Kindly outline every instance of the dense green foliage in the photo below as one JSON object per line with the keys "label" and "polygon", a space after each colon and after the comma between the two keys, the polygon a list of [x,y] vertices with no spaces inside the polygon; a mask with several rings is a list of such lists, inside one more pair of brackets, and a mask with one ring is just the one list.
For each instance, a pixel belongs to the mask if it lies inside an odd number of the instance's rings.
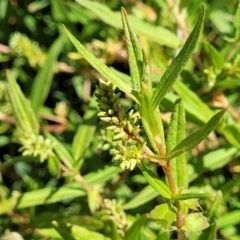
{"label": "dense green foliage", "polygon": [[[170,0],[143,1],[119,1],[59,0],[17,1],[0,0],[0,64],[1,68],[0,89],[0,215],[0,240],[8,239],[7,235],[16,234],[10,239],[21,239],[17,232],[25,239],[161,239],[188,239],[193,240],[210,239],[240,239],[239,153],[240,145],[240,44],[240,1],[179,1],[179,6]],[[112,83],[103,81],[98,79],[106,79]]]}

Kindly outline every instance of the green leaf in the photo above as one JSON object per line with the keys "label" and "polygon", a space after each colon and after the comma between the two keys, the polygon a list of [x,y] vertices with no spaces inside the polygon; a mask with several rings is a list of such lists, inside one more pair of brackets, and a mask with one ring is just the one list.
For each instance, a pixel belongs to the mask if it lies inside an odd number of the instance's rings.
{"label": "green leaf", "polygon": [[105,236],[101,234],[76,225],[71,224],[58,221],[53,221],[52,223],[57,232],[64,238],[62,239],[73,240],[110,240],[110,238],[106,237]]}
{"label": "green leaf", "polygon": [[76,48],[79,53],[90,63],[93,68],[94,68],[100,73],[107,79],[115,85],[121,90],[126,93],[133,99],[137,102],[138,102],[137,98],[134,95],[132,91],[132,87],[130,83],[128,84],[124,81],[110,69],[98,59],[81,44],[64,26],[64,29],[67,35],[72,43]]}
{"label": "green leaf", "polygon": [[238,88],[240,87],[240,83],[239,78],[235,77],[228,77],[224,78],[224,80],[218,81],[215,83],[214,88],[215,89],[220,89],[222,91],[227,89],[231,89]]}
{"label": "green leaf", "polygon": [[179,203],[181,207],[181,209],[183,208],[185,209],[186,207],[189,211],[189,209],[196,211],[200,211],[198,210],[202,208],[201,207],[197,199],[195,198],[190,198],[192,199],[188,199],[179,201]]}
{"label": "green leaf", "polygon": [[209,198],[209,195],[208,195],[204,193],[196,193],[188,192],[190,193],[186,193],[174,194],[172,197],[173,200],[181,200],[194,199],[196,198],[201,199],[205,199]]}
{"label": "green leaf", "polygon": [[40,234],[43,238],[50,239],[59,240],[63,240],[62,238],[54,228],[38,228],[38,234]]}
{"label": "green leaf", "polygon": [[191,213],[187,215],[184,220],[184,224],[182,228],[184,230],[188,232],[198,232],[209,227],[209,224],[206,217],[201,213]]}
{"label": "green leaf", "polygon": [[167,203],[162,203],[164,204],[157,205],[150,213],[151,218],[155,220],[158,220],[156,221],[164,227],[162,228],[169,228],[174,220],[176,220],[177,210],[177,208]]}
{"label": "green leaf", "polygon": [[144,224],[146,224],[146,223],[148,220],[146,216],[147,215],[143,215],[139,217],[138,217],[134,222],[127,232],[126,233],[125,238],[124,236],[124,240],[131,240],[135,239],[135,240],[139,239],[139,235],[141,234],[141,229]]}
{"label": "green leaf", "polygon": [[228,226],[235,226],[240,223],[240,217],[239,219],[240,214],[240,210],[238,209],[239,210],[234,210],[230,212],[223,214],[222,213],[220,217],[219,218],[218,223],[218,227],[221,228]]}
{"label": "green leaf", "polygon": [[181,154],[195,147],[196,146],[210,134],[210,132],[214,130],[214,129],[220,121],[226,110],[222,110],[213,116],[204,126],[204,127],[194,133],[190,135],[179,143],[167,156],[167,158],[172,158]]}
{"label": "green leaf", "polygon": [[144,188],[135,196],[128,202],[123,205],[123,208],[124,210],[133,209],[143,205],[147,203],[153,199],[155,199],[158,195],[159,197],[159,193],[155,191],[152,187],[152,186],[149,185]]}
{"label": "green leaf", "polygon": [[239,185],[240,187],[240,178],[237,176],[233,177],[233,178],[225,183],[220,187],[220,192],[221,190],[224,200],[225,200],[230,197],[231,197],[232,193],[233,191],[234,193],[234,189],[238,188]]}
{"label": "green leaf", "polygon": [[58,178],[59,178],[61,170],[60,167],[60,163],[59,159],[55,156],[50,156],[49,158],[48,156],[47,163],[49,172],[54,176]]}
{"label": "green leaf", "polygon": [[101,202],[101,198],[99,193],[100,192],[94,189],[92,189],[87,193],[88,195],[88,203],[90,211],[93,213],[98,209],[99,209]]}
{"label": "green leaf", "polygon": [[[178,37],[166,28],[159,26],[154,25],[145,21],[138,19],[137,18],[133,16],[129,16],[129,19],[133,28],[133,29],[139,36],[143,36],[149,40],[149,41],[153,41],[158,43],[159,44],[168,46],[173,48],[177,48],[180,44],[180,41]],[[122,28],[120,13],[112,11],[106,4],[102,4],[98,2],[94,1],[80,0],[76,0],[76,2],[83,6],[94,13],[97,18],[115,28],[123,29]]]}
{"label": "green leaf", "polygon": [[[140,99],[141,105],[139,106],[139,110],[141,118],[141,121],[150,143],[155,152],[161,155],[165,155],[165,142],[163,126],[162,121],[160,116],[160,112],[159,108],[153,109],[155,110],[152,109],[150,101],[151,91],[149,92],[150,87],[144,87],[145,83],[143,80],[142,85],[142,90],[141,88],[142,93],[140,93]],[[161,148],[161,152],[159,152],[159,148]],[[144,90],[147,89],[146,93]]]}
{"label": "green leaf", "polygon": [[50,89],[52,85],[52,82],[55,71],[56,63],[58,57],[66,40],[66,36],[62,33],[55,41],[50,48],[48,52],[46,61],[43,67],[38,72],[33,82],[33,84],[31,90],[30,99],[32,107],[35,113],[37,113],[40,106],[43,105],[49,93]]}
{"label": "green leaf", "polygon": [[50,1],[51,5],[52,14],[55,21],[61,22],[65,22],[69,20],[67,8],[66,4],[67,2],[59,0],[54,0],[56,1]]}
{"label": "green leaf", "polygon": [[50,187],[36,190],[29,192],[24,193],[22,194],[15,192],[14,196],[11,197],[0,201],[0,214],[3,214],[11,211],[15,209],[19,209],[36,206],[40,205],[53,203],[82,196],[86,196],[86,192],[78,187],[80,186],[74,188],[69,185],[70,186],[64,186],[57,189],[53,187]]}
{"label": "green leaf", "polygon": [[173,85],[177,78],[178,77],[190,58],[199,38],[203,24],[205,12],[205,8],[203,4],[198,19],[198,20],[193,30],[185,43],[183,47],[177,56],[173,61],[171,64],[164,73],[156,88],[154,92],[151,100],[152,104],[152,107],[155,108],[159,105],[164,97]]}
{"label": "green leaf", "polygon": [[210,170],[213,170],[221,168],[231,161],[236,155],[239,151],[240,150],[234,147],[230,147],[232,148],[221,148],[214,151],[212,151],[206,154],[201,158],[194,159],[194,165],[189,165],[188,168],[188,175],[189,181],[192,181],[204,173]]}
{"label": "green leaf", "polygon": [[171,199],[172,195],[171,191],[170,190],[167,185],[154,174],[143,162],[141,170],[144,176],[150,185],[161,195],[168,199]]}
{"label": "green leaf", "polygon": [[[185,111],[184,106],[181,100],[176,100],[175,104],[171,119],[169,126],[169,131],[168,131],[166,143],[167,153],[174,149],[174,147],[178,144],[186,137],[186,133],[185,132],[186,126]],[[187,155],[183,154],[179,156],[170,160],[170,165],[172,169],[172,172],[175,184],[177,189],[183,188],[187,188],[188,184],[187,171],[187,167],[186,156]]]}
{"label": "green leaf", "polygon": [[234,146],[240,149],[240,124],[238,123],[234,123],[236,124],[226,125],[222,130],[222,132],[228,141]]}
{"label": "green leaf", "polygon": [[129,57],[129,62],[130,70],[133,86],[135,88],[140,86],[141,77],[142,73],[142,69],[143,61],[142,50],[138,42],[137,36],[135,34],[129,23],[128,19],[127,14],[124,8],[121,9],[123,27],[126,39],[128,55]]}
{"label": "green leaf", "polygon": [[212,110],[210,109],[208,105],[204,103],[200,97],[194,92],[187,87],[184,83],[180,81],[176,81],[176,82],[173,87],[174,91],[176,91],[179,96],[180,96],[184,103],[185,108],[188,114],[189,115],[194,118],[198,120],[198,122],[202,125],[207,122],[207,119],[211,118],[211,117],[213,114]]}
{"label": "green leaf", "polygon": [[16,123],[17,125],[22,131],[27,132],[38,134],[39,130],[39,127],[37,122],[37,118],[34,113],[31,107],[29,102],[25,97],[15,79],[14,76],[10,70],[7,70],[6,73],[8,82],[7,87],[8,92],[12,106],[15,117]]}
{"label": "green leaf", "polygon": [[0,3],[0,19],[4,19],[6,15],[8,7],[9,1],[7,0],[1,0]]}
{"label": "green leaf", "polygon": [[0,163],[0,171],[1,171],[8,167],[12,166],[17,163],[20,162],[39,162],[40,158],[39,157],[27,156],[19,156],[15,157],[9,158],[5,161]]}
{"label": "green leaf", "polygon": [[222,70],[225,64],[225,60],[224,58],[218,50],[210,43],[206,41],[203,41],[203,45],[204,51],[205,51],[207,55],[207,59],[209,60],[210,65],[217,69]]}
{"label": "green leaf", "polygon": [[72,153],[75,164],[79,167],[81,167],[81,160],[83,159],[85,151],[89,146],[92,140],[93,139],[97,124],[97,114],[96,103],[94,99],[92,99],[87,110],[86,110],[83,118],[83,122],[81,124],[78,128],[73,140],[72,149]]}
{"label": "green leaf", "polygon": [[92,185],[96,184],[98,185],[105,182],[113,179],[118,176],[119,173],[123,171],[122,170],[120,167],[111,166],[107,166],[103,169],[100,169],[97,171],[89,173],[86,175],[84,175],[84,179],[88,184]]}
{"label": "green leaf", "polygon": [[44,134],[47,138],[51,140],[51,142],[55,142],[57,144],[53,148],[55,152],[59,158],[66,166],[67,167],[71,170],[73,170],[74,166],[74,161],[71,155],[67,149],[62,142],[61,142],[50,133],[49,132],[45,132]]}

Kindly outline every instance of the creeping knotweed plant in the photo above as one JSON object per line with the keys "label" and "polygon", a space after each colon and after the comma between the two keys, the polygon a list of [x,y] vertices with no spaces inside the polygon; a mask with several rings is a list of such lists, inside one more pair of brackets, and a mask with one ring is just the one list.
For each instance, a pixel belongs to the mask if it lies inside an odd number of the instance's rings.
{"label": "creeping knotweed plant", "polygon": [[[114,145],[110,151],[113,157],[113,161],[123,169],[132,169],[137,166],[141,170],[143,175],[155,191],[165,199],[150,212],[149,217],[155,220],[161,225],[161,229],[172,229],[176,230],[179,240],[186,239],[186,232],[200,232],[204,229],[210,227],[206,216],[202,213],[198,200],[210,197],[202,192],[193,192],[188,188],[186,151],[191,150],[207,137],[211,131],[215,128],[221,119],[225,111],[221,111],[216,114],[200,129],[194,133],[186,137],[185,133],[186,129],[186,123],[184,106],[183,102],[179,98],[175,103],[168,129],[168,134],[165,138],[165,132],[160,113],[160,103],[173,85],[190,58],[199,38],[203,24],[204,18],[204,6],[202,6],[198,20],[194,28],[180,52],[163,74],[157,85],[153,87],[148,63],[136,36],[128,20],[126,12],[122,8],[122,19],[124,32],[126,37],[127,47],[131,77],[123,80],[116,72],[110,69],[89,52],[66,28],[65,30],[69,38],[83,57],[108,80],[105,82],[100,79],[96,94],[99,110],[98,116],[104,128],[113,131],[112,140]],[[129,109],[120,104],[120,93],[115,92],[116,88],[128,95],[137,107]],[[165,174],[166,181],[158,177],[148,166],[148,162],[153,162],[157,166],[161,166]],[[208,239],[215,231],[216,225],[211,225],[209,231],[205,233]],[[213,202],[213,206],[217,206],[219,197],[211,198]],[[137,228],[144,224],[144,220],[137,222],[135,227]],[[138,235],[131,235],[133,230],[129,228],[129,232],[130,237]],[[140,131],[140,121],[144,131]],[[214,221],[213,214],[209,218]],[[132,110],[137,108],[139,112]],[[213,212],[216,211],[216,207],[214,207]]]}

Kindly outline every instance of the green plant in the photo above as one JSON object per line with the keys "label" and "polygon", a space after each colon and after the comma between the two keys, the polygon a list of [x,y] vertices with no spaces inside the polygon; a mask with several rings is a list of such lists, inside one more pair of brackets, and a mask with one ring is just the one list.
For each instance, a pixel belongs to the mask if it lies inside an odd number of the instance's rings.
{"label": "green plant", "polygon": [[[185,112],[183,104],[181,100],[176,100],[169,127],[166,142],[163,125],[160,116],[160,111],[159,106],[162,100],[174,83],[184,67],[187,63],[195,47],[200,34],[204,18],[204,7],[202,7],[198,21],[182,49],[165,72],[156,87],[153,88],[148,64],[136,36],[131,27],[124,9],[122,9],[122,17],[124,32],[126,37],[130,68],[131,77],[131,81],[125,82],[116,74],[98,60],[89,52],[65,29],[70,39],[80,53],[95,68],[111,83],[105,82],[102,79],[97,89],[96,95],[100,112],[98,114],[104,129],[108,130],[112,130],[112,147],[110,151],[114,162],[120,165],[122,169],[128,169],[133,170],[135,166],[139,167],[150,185],[161,195],[167,200],[165,202],[157,206],[150,212],[150,217],[158,221],[163,228],[174,228],[178,233],[178,239],[185,239],[185,232],[197,232],[201,231],[209,226],[207,219],[202,213],[198,211],[199,206],[198,199],[213,198],[202,192],[192,192],[188,190],[187,167],[185,152],[197,146],[217,126],[225,111],[224,110],[216,114],[199,130],[186,137],[185,132],[186,125],[185,120]],[[115,86],[130,96],[136,102],[138,111],[136,113],[133,107],[125,107],[120,104],[120,93],[115,93]],[[162,167],[166,177],[167,184],[160,179],[149,169],[147,161],[156,163]],[[147,135],[147,140],[141,136],[139,118],[143,127],[142,131]],[[195,212],[188,212],[192,210]]]}

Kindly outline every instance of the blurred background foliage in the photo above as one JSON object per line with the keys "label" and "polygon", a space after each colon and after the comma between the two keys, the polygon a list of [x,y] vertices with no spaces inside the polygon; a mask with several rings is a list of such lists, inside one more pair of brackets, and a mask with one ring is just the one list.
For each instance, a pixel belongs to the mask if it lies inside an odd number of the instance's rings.
{"label": "blurred background foliage", "polygon": [[[124,7],[129,14],[129,19],[137,34],[150,64],[153,81],[157,81],[187,38],[197,19],[201,3],[205,4],[207,10],[203,34],[191,61],[172,90],[162,102],[162,117],[167,128],[174,100],[179,96],[183,99],[187,113],[188,127],[187,135],[203,124],[219,109],[228,108],[225,120],[209,138],[188,154],[190,187],[209,192],[221,190],[223,195],[219,210],[217,239],[240,239],[240,190],[240,160],[239,156],[240,142],[240,4],[237,0],[226,1],[222,0],[180,0],[175,2],[170,0],[126,1],[111,0],[107,1],[72,0],[40,0],[36,1],[0,0],[0,158],[1,162],[0,189],[0,234],[13,231],[18,232],[26,239],[67,239],[57,234],[66,228],[66,223],[74,224],[77,232],[91,231],[91,239],[106,239],[101,236],[117,239],[113,234],[117,224],[109,225],[109,221],[113,218],[116,224],[116,212],[111,219],[108,210],[98,211],[100,194],[103,198],[117,199],[108,204],[110,209],[115,209],[118,203],[122,211],[117,212],[121,222],[134,222],[137,216],[150,211],[162,199],[146,185],[146,181],[137,169],[130,173],[112,165],[108,151],[111,146],[110,136],[101,130],[96,117],[97,110],[93,94],[97,82],[100,75],[76,52],[63,31],[62,23],[96,56],[124,77],[129,74],[128,61],[120,17],[120,8]],[[46,132],[45,136],[60,143],[62,148],[56,150],[58,156],[43,161],[40,156],[22,156],[19,150],[21,146],[17,140],[12,106],[6,91],[6,69],[10,69],[11,73],[17,79],[23,93],[30,101],[40,127],[40,132]],[[148,221],[146,227],[139,231],[139,239],[169,239],[154,222]],[[76,160],[75,170],[81,173],[87,186],[91,186],[91,191],[87,191],[80,181],[64,172],[58,162],[71,158]],[[211,206],[206,200],[203,205],[206,216]],[[200,235],[190,234],[189,239],[201,239]],[[161,178],[163,174],[160,169],[153,169]],[[130,99],[126,99],[123,104],[129,104]]]}

